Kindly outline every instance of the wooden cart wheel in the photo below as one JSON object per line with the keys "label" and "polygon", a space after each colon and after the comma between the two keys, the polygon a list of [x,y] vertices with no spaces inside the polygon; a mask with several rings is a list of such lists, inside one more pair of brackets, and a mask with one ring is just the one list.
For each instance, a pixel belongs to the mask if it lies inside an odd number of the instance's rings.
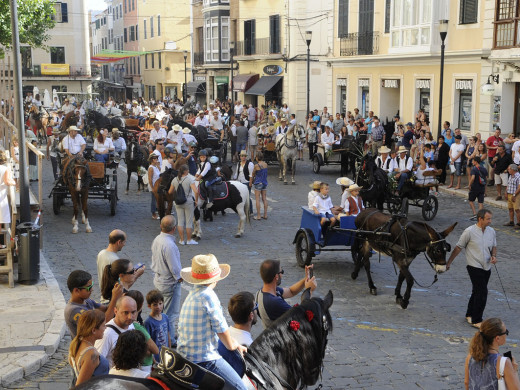
{"label": "wooden cart wheel", "polygon": [[310,265],[312,258],[314,254],[314,245],[310,243],[310,241],[306,231],[301,229],[296,238],[295,245],[295,249],[296,259],[299,266],[303,268],[307,265]]}
{"label": "wooden cart wheel", "polygon": [[436,197],[432,195],[429,195],[425,200],[422,206],[422,215],[424,220],[427,221],[431,221],[436,216],[438,209],[438,201]]}

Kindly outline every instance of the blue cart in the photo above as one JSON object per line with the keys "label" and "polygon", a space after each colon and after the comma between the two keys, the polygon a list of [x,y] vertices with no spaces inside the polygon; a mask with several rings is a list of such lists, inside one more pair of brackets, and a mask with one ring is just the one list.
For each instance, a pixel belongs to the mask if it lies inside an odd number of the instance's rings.
{"label": "blue cart", "polygon": [[[299,230],[297,232],[294,239],[296,258],[298,265],[302,267],[311,264],[312,258],[324,251],[351,251],[355,263],[357,256],[354,243],[358,232],[355,225],[355,216],[348,216],[340,217],[340,224],[330,228],[323,228],[320,223],[321,217],[307,207],[302,206],[302,216]],[[342,248],[329,248],[333,246]]]}

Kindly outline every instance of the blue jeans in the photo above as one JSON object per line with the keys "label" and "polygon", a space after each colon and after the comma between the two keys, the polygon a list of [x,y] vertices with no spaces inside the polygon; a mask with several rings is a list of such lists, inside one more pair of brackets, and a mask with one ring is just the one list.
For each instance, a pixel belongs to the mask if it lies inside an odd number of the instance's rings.
{"label": "blue jeans", "polygon": [[156,199],[152,191],[151,193],[151,213],[153,214],[157,212],[157,204]]}
{"label": "blue jeans", "polygon": [[181,283],[177,282],[165,289],[161,286],[163,288],[156,287],[162,294],[164,298],[164,307],[163,312],[168,316],[170,324],[171,338],[172,345],[176,344],[176,330],[175,325],[178,321],[181,305]]}
{"label": "blue jeans", "polygon": [[405,182],[409,177],[409,174],[407,173],[402,173],[399,178],[398,187],[397,185],[397,190],[401,190],[401,189]]}
{"label": "blue jeans", "polygon": [[223,390],[247,390],[247,389],[241,379],[233,368],[222,358],[221,359],[197,363],[202,367],[218,375],[224,379],[226,383],[225,384]]}
{"label": "blue jeans", "polygon": [[246,150],[247,144],[248,143],[237,143],[236,152],[239,153],[241,152],[239,151]]}
{"label": "blue jeans", "polygon": [[94,156],[96,161],[101,162],[108,162],[109,160],[109,154],[101,154],[95,153],[95,155]]}

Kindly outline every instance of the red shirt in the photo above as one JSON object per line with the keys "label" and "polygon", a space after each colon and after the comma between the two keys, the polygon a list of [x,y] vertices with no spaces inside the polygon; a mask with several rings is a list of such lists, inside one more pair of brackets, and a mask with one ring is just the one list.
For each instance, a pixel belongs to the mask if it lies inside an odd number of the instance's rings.
{"label": "red shirt", "polygon": [[[493,135],[494,136],[491,136],[487,139],[486,144],[487,146],[498,147],[499,143],[504,141],[503,140],[501,137],[498,137],[498,138]],[[496,154],[497,153],[497,149],[489,149],[488,147],[488,156],[489,158],[493,158]]]}

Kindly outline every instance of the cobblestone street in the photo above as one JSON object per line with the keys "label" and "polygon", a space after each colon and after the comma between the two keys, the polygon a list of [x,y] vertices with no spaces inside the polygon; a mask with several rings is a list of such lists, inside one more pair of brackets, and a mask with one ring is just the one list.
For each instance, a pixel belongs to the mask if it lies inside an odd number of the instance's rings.
{"label": "cobblestone street", "polygon": [[[329,289],[333,291],[335,304],[331,307],[334,329],[330,335],[322,381],[323,389],[369,389],[374,390],[397,389],[459,389],[463,387],[464,363],[469,341],[475,331],[466,322],[464,316],[471,286],[465,267],[464,253],[460,254],[448,273],[439,275],[439,281],[430,288],[423,288],[415,284],[408,309],[404,310],[395,304],[394,291],[397,278],[390,258],[372,256],[372,273],[378,292],[378,296],[370,296],[364,269],[355,281],[350,278],[354,266],[349,252],[330,252],[318,255],[313,261],[318,282],[318,294],[324,296]],[[203,237],[198,246],[180,246],[182,265],[189,266],[192,256],[199,253],[214,253],[220,261],[231,263],[231,275],[215,289],[224,307],[234,293],[243,290],[254,292],[262,286],[258,268],[265,258],[281,259],[285,272],[283,285],[290,285],[302,277],[305,272],[296,264],[293,240],[300,223],[302,205],[306,204],[309,183],[317,179],[329,182],[334,205],[340,202],[339,186],[334,183],[339,171],[339,166],[325,166],[319,175],[312,174],[310,161],[298,162],[295,187],[277,181],[277,166],[270,166],[268,194],[270,208],[267,220],[251,221],[241,239],[234,238],[239,218],[230,209],[225,216],[217,215],[213,222],[202,222]],[[135,263],[144,262],[148,269],[133,287],[145,293],[153,288],[153,275],[149,268],[152,239],[159,233],[159,222],[152,219],[149,211],[150,193],[136,194],[137,183],[132,179],[130,193],[125,196],[126,174],[119,170],[119,199],[116,216],[110,217],[109,201],[95,200],[89,201],[89,220],[94,233],[86,234],[84,224],[77,235],[71,234],[72,205],[68,200],[57,217],[52,211],[52,199],[46,198],[51,189],[50,165],[46,160],[44,168],[44,253],[67,301],[70,296],[66,286],[67,275],[74,269],[84,269],[93,274],[95,280],[93,298],[98,299],[96,260],[97,253],[108,245],[108,232],[116,228],[124,229],[129,239],[120,256],[130,258]],[[501,351],[512,350],[513,355],[519,356],[520,320],[516,314],[520,308],[520,289],[517,264],[520,245],[519,232],[502,226],[508,219],[507,210],[493,209],[493,226],[497,231],[499,270],[511,307],[510,311],[494,267],[489,284],[490,289],[485,317],[497,316],[503,319],[511,333]],[[36,373],[10,385],[9,389],[66,389],[70,371],[66,358],[70,336],[66,336],[53,358]],[[439,212],[431,225],[440,231],[457,221],[458,225],[448,239],[453,247],[464,229],[472,224],[470,206],[462,198],[441,193],[439,197]],[[435,276],[423,255],[419,255],[410,268],[418,284],[429,285]],[[422,220],[420,209],[410,206],[410,219]],[[253,331],[256,335],[261,331],[260,322]],[[145,307],[143,318],[149,315]]]}

